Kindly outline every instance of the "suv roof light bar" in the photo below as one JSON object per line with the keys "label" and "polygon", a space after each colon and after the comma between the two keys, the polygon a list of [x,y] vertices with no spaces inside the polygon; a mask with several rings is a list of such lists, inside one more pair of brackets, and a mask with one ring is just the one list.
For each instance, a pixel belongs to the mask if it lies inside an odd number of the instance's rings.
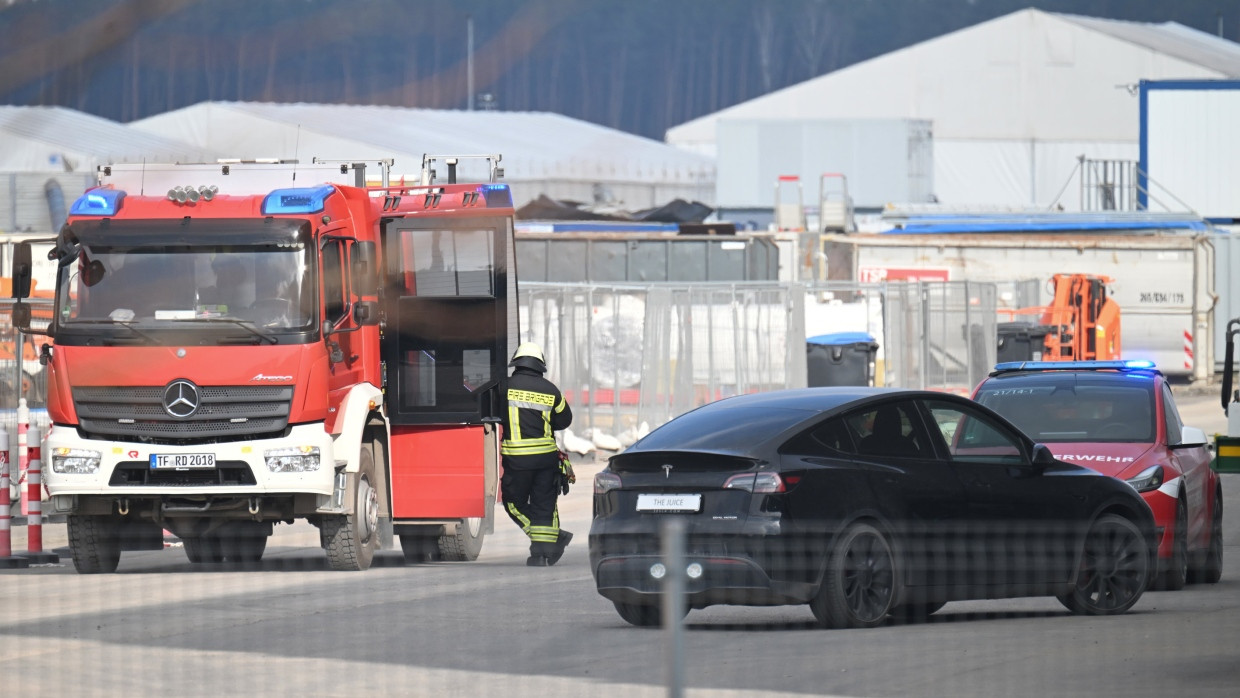
{"label": "suv roof light bar", "polygon": [[1030,361],[1008,362],[996,364],[990,375],[993,376],[998,374],[1025,371],[1064,370],[1080,370],[1159,371],[1153,361],[1141,359],[1127,360],[1071,361]]}

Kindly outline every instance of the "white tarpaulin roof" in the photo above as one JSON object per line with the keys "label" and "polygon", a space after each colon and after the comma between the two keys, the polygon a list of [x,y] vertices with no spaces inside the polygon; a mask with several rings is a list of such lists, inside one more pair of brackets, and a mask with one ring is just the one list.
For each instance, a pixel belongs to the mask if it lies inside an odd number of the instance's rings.
{"label": "white tarpaulin roof", "polygon": [[[723,119],[928,119],[933,121],[935,190],[940,201],[963,204],[1013,205],[1048,204],[1067,183],[1078,157],[1137,159],[1139,117],[1135,85],[1142,79],[1224,78],[1240,75],[1240,45],[1174,23],[1147,24],[1081,17],[1026,9],[880,56],[673,127],[665,135],[668,143],[707,155],[715,153],[716,124]],[[1070,204],[1078,198],[1070,185],[1063,200]]]}
{"label": "white tarpaulin roof", "polygon": [[0,106],[0,172],[8,173],[29,172],[83,172],[93,175],[96,165],[117,162],[176,161],[215,159],[209,149],[192,145],[166,137],[132,130],[123,124],[92,115],[61,107],[25,106]]}
{"label": "white tarpaulin roof", "polygon": [[424,155],[501,154],[506,181],[517,182],[568,180],[587,183],[626,183],[702,187],[713,194],[714,158],[689,153],[660,142],[553,113],[524,112],[433,110],[382,106],[206,102],[131,123],[134,130],[184,140],[219,151],[224,157],[297,159],[358,160],[395,159],[394,175],[416,178]]}

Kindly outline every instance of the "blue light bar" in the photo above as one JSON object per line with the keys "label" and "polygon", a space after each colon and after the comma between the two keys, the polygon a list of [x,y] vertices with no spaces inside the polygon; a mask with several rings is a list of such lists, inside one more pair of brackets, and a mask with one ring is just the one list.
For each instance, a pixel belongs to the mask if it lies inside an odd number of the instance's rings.
{"label": "blue light bar", "polygon": [[70,215],[103,216],[112,216],[118,212],[126,195],[126,191],[110,189],[97,189],[85,193],[76,200],[70,210]]}
{"label": "blue light bar", "polygon": [[1149,360],[1127,360],[1069,361],[1039,361],[1005,362],[996,364],[992,373],[1027,371],[1054,370],[1157,370],[1155,363]]}
{"label": "blue light bar", "polygon": [[274,190],[264,198],[261,209],[263,214],[269,215],[282,214],[305,214],[321,212],[325,207],[325,199],[336,189],[329,185],[322,185],[314,188],[291,188]]}
{"label": "blue light bar", "polygon": [[510,190],[507,184],[484,184],[479,186],[478,190],[482,193],[486,201],[487,208],[511,207],[513,205]]}

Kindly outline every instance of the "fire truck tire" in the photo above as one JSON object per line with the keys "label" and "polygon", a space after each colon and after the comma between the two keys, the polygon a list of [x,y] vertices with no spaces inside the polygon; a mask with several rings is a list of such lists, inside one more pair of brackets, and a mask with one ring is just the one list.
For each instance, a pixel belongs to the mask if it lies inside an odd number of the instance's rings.
{"label": "fire truck tire", "polygon": [[480,554],[485,536],[485,518],[478,517],[464,519],[457,523],[454,533],[438,537],[438,545],[440,558],[445,561],[475,561]]}
{"label": "fire truck tire", "polygon": [[438,536],[421,534],[401,534],[399,538],[404,558],[407,563],[417,563],[437,561],[440,557],[438,542]]}
{"label": "fire truck tire", "polygon": [[191,537],[183,538],[183,546],[187,557],[190,562],[195,564],[210,563],[218,563],[224,561],[224,555],[220,540],[213,535],[207,534],[199,537]]}
{"label": "fire truck tire", "polygon": [[332,569],[344,571],[363,571],[370,567],[379,537],[378,523],[379,513],[378,493],[374,486],[374,465],[373,452],[369,444],[364,444],[359,456],[360,464],[355,491],[354,514],[324,517],[321,526],[322,542]]}
{"label": "fire truck tire", "polygon": [[67,519],[67,533],[72,557],[76,571],[81,574],[112,573],[117,569],[121,552],[116,523],[111,517],[103,516],[71,515]]}
{"label": "fire truck tire", "polygon": [[265,550],[271,530],[270,524],[256,521],[239,521],[233,523],[219,533],[218,544],[225,560],[234,563],[256,563],[260,561]]}

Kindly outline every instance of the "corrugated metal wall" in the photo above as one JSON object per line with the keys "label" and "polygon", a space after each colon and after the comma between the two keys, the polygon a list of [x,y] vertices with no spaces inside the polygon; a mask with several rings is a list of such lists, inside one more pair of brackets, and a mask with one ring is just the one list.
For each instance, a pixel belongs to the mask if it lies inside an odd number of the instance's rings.
{"label": "corrugated metal wall", "polygon": [[517,271],[522,283],[558,282],[571,283],[610,283],[775,281],[779,274],[779,250],[771,237],[766,235],[706,236],[619,234],[572,234],[568,233],[538,234],[521,233],[517,237]]}
{"label": "corrugated metal wall", "polygon": [[30,232],[42,234],[55,232],[63,222],[63,217],[75,199],[94,183],[93,173],[2,173],[0,177],[0,233]]}

